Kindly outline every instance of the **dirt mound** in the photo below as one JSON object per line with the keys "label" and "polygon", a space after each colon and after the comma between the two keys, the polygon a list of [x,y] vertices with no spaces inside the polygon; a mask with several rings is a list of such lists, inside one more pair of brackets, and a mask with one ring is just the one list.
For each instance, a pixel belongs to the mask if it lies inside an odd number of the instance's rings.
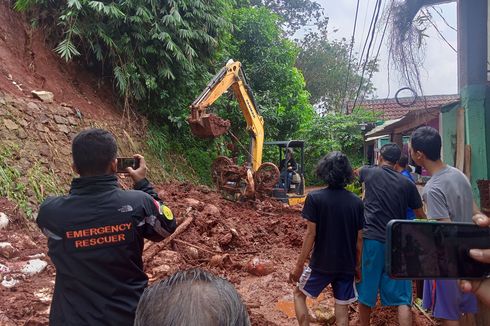
{"label": "dirt mound", "polygon": [[96,87],[101,81],[85,69],[82,69],[75,64],[68,64],[60,59],[52,49],[54,44],[48,43],[42,30],[33,28],[27,24],[27,19],[20,14],[13,11],[10,7],[12,1],[6,0],[0,0],[0,89],[19,97],[31,97],[31,90],[46,90],[52,92],[57,103],[66,103],[71,106],[75,107],[88,116],[98,117],[100,119],[113,116],[115,112],[114,103],[118,101],[112,94],[110,82],[108,87]]}
{"label": "dirt mound", "polygon": [[[160,195],[173,211],[181,226],[186,225],[172,240],[158,243],[146,242],[144,253],[145,269],[151,282],[162,279],[178,270],[199,267],[226,278],[235,285],[248,307],[253,325],[296,325],[292,293],[293,286],[287,282],[288,273],[293,266],[300,249],[306,225],[300,216],[300,207],[290,207],[272,200],[238,203],[225,200],[217,193],[206,187],[182,183],[157,186]],[[29,277],[19,278],[19,284],[10,289],[0,286],[4,300],[0,305],[0,324],[14,325],[31,321],[36,325],[46,325],[53,285],[54,268],[49,265],[42,273]],[[0,231],[0,242],[9,241],[23,254],[16,260],[0,259],[1,264],[16,266],[30,257],[46,253],[46,240],[35,227],[26,232],[25,227],[14,222],[7,231]],[[331,314],[334,301],[331,289],[327,289],[317,300],[307,300],[312,312],[320,316]],[[373,315],[372,325],[397,325],[396,311],[388,308],[377,308]],[[414,310],[414,325],[429,325],[422,315]],[[358,320],[357,307],[354,303],[351,307],[351,325],[356,325]],[[13,206],[5,200],[1,200],[7,212],[15,212]],[[22,220],[19,215],[13,221]]]}
{"label": "dirt mound", "polygon": [[[217,193],[206,187],[197,187],[185,184],[168,184],[161,188],[159,194],[172,209],[180,225],[186,225],[183,232],[177,235],[172,242],[147,243],[144,253],[146,269],[151,281],[162,279],[180,269],[200,267],[227,278],[237,287],[249,309],[253,325],[296,325],[292,294],[293,286],[287,282],[288,274],[294,264],[301,247],[306,225],[300,215],[301,206],[291,207],[274,200],[268,200],[240,203],[225,200]],[[308,300],[311,311],[319,316],[331,315],[334,299],[330,287],[316,300]],[[372,325],[397,325],[397,313],[392,309],[379,307],[373,312]],[[430,325],[423,315],[414,309],[414,325]],[[352,304],[351,309],[351,325],[358,325],[357,304]],[[258,262],[255,269],[250,267]]]}
{"label": "dirt mound", "polygon": [[[49,264],[46,255],[45,238],[38,229],[21,214],[14,204],[4,198],[0,198],[0,212],[6,214],[9,220],[7,228],[0,230],[0,244],[10,243],[12,247],[9,258],[5,258],[5,252],[0,251],[0,294],[3,300],[0,304],[0,325],[11,326],[22,324],[27,325],[47,325],[49,309],[54,278],[54,267]],[[29,261],[43,262],[42,272],[31,275],[25,268]]]}

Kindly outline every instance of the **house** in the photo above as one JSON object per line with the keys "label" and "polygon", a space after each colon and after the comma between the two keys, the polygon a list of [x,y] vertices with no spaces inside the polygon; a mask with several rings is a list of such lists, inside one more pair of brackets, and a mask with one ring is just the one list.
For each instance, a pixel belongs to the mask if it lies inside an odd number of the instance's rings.
{"label": "house", "polygon": [[409,102],[400,97],[398,100],[394,98],[383,99],[367,100],[359,103],[358,107],[380,113],[381,121],[376,127],[365,134],[365,149],[366,157],[369,163],[373,164],[379,155],[378,151],[380,147],[389,142],[395,142],[401,147],[404,154],[408,156],[408,143],[411,132],[419,126],[428,125],[440,130],[441,128],[441,122],[440,113],[442,108],[459,103],[459,95],[436,95],[430,96],[418,97],[410,101],[409,105],[403,103]]}

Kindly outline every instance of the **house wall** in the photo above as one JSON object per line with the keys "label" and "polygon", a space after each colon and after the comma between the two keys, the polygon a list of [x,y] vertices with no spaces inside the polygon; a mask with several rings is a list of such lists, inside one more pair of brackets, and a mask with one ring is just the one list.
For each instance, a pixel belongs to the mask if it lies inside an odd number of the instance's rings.
{"label": "house wall", "polygon": [[474,0],[470,1],[458,1],[458,77],[461,105],[465,110],[465,129],[466,143],[471,146],[471,183],[475,197],[479,202],[479,192],[476,180],[489,179],[490,166],[487,151],[490,146],[487,141],[490,140],[489,129],[486,124],[488,120],[487,81],[487,54],[488,36],[487,32],[488,24],[488,0]]}
{"label": "house wall", "polygon": [[457,110],[453,107],[446,111],[443,111],[441,115],[442,123],[441,122],[442,128],[440,132],[442,139],[442,143],[443,147],[442,151],[443,155],[443,161],[451,166],[455,165],[456,139],[456,114]]}

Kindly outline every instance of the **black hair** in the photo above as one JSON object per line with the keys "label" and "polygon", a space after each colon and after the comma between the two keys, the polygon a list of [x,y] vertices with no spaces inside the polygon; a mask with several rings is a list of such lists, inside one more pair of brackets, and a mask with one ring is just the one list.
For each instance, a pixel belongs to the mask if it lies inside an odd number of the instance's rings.
{"label": "black hair", "polygon": [[145,289],[137,307],[134,326],[168,326],[172,325],[181,326],[188,325],[217,326],[249,326],[250,322],[246,307],[233,285],[226,280],[200,269],[192,269],[185,271],[179,271],[168,278]]}
{"label": "black hair", "polygon": [[72,151],[73,161],[76,168],[81,176],[94,176],[106,174],[111,163],[117,156],[117,145],[114,136],[108,131],[101,129],[89,129],[81,132],[73,138],[72,147]]}
{"label": "black hair", "polygon": [[435,128],[428,126],[424,126],[418,128],[412,133],[410,143],[411,141],[411,146],[414,151],[418,151],[423,153],[428,159],[432,161],[438,161],[441,157],[441,150],[442,142],[441,137],[439,133]]}
{"label": "black hair", "polygon": [[319,161],[316,169],[316,173],[319,178],[322,179],[329,188],[336,189],[343,188],[349,184],[353,181],[353,171],[350,163],[346,155],[342,153],[337,151],[333,151],[326,155]]}
{"label": "black hair", "polygon": [[383,145],[380,150],[380,153],[383,159],[393,164],[394,164],[400,159],[401,153],[400,147],[397,144],[393,143],[390,143]]}
{"label": "black hair", "polygon": [[408,157],[404,155],[403,154],[397,162],[397,164],[401,167],[405,169],[406,167],[407,169],[408,161]]}

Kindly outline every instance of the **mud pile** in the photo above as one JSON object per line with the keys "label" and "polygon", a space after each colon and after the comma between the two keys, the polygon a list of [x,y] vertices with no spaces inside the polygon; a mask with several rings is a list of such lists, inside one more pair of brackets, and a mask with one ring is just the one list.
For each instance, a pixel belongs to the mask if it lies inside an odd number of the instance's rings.
{"label": "mud pile", "polygon": [[[253,325],[296,325],[292,294],[293,286],[286,281],[299,253],[306,226],[300,215],[300,207],[289,207],[277,201],[269,200],[240,203],[232,202],[222,199],[219,194],[208,188],[184,183],[158,186],[160,196],[173,211],[181,226],[179,233],[172,237],[172,241],[156,243],[146,242],[144,253],[145,268],[151,283],[160,280],[180,269],[199,267],[226,278],[236,286],[249,310]],[[46,325],[54,282],[55,271],[46,255],[46,240],[32,223],[26,222],[11,203],[2,199],[0,203],[0,212],[5,212],[11,221],[6,229],[0,231],[0,242],[10,242],[18,254],[10,258],[0,257],[0,263],[9,267],[12,272],[2,273],[2,277],[14,277],[20,281],[10,288],[0,286],[2,301],[0,305],[0,325]],[[328,289],[316,300],[307,300],[312,314],[331,321],[333,302],[332,290]],[[396,310],[378,307],[373,314],[372,325],[397,325]],[[39,274],[24,276],[18,270],[31,257],[39,257],[49,263]],[[414,310],[414,325],[431,325],[423,316]],[[352,304],[351,309],[351,325],[358,325],[357,304]]]}
{"label": "mud pile", "polygon": [[[54,269],[46,256],[46,239],[32,223],[28,222],[19,212],[15,205],[4,198],[0,198],[0,211],[8,217],[8,223],[5,228],[0,229],[0,243],[10,245],[8,250],[0,250],[0,295],[2,299],[0,306],[0,325],[4,326],[27,325],[47,325],[50,304],[54,282]],[[34,273],[29,272],[28,266],[30,261],[42,262],[40,268]]]}

